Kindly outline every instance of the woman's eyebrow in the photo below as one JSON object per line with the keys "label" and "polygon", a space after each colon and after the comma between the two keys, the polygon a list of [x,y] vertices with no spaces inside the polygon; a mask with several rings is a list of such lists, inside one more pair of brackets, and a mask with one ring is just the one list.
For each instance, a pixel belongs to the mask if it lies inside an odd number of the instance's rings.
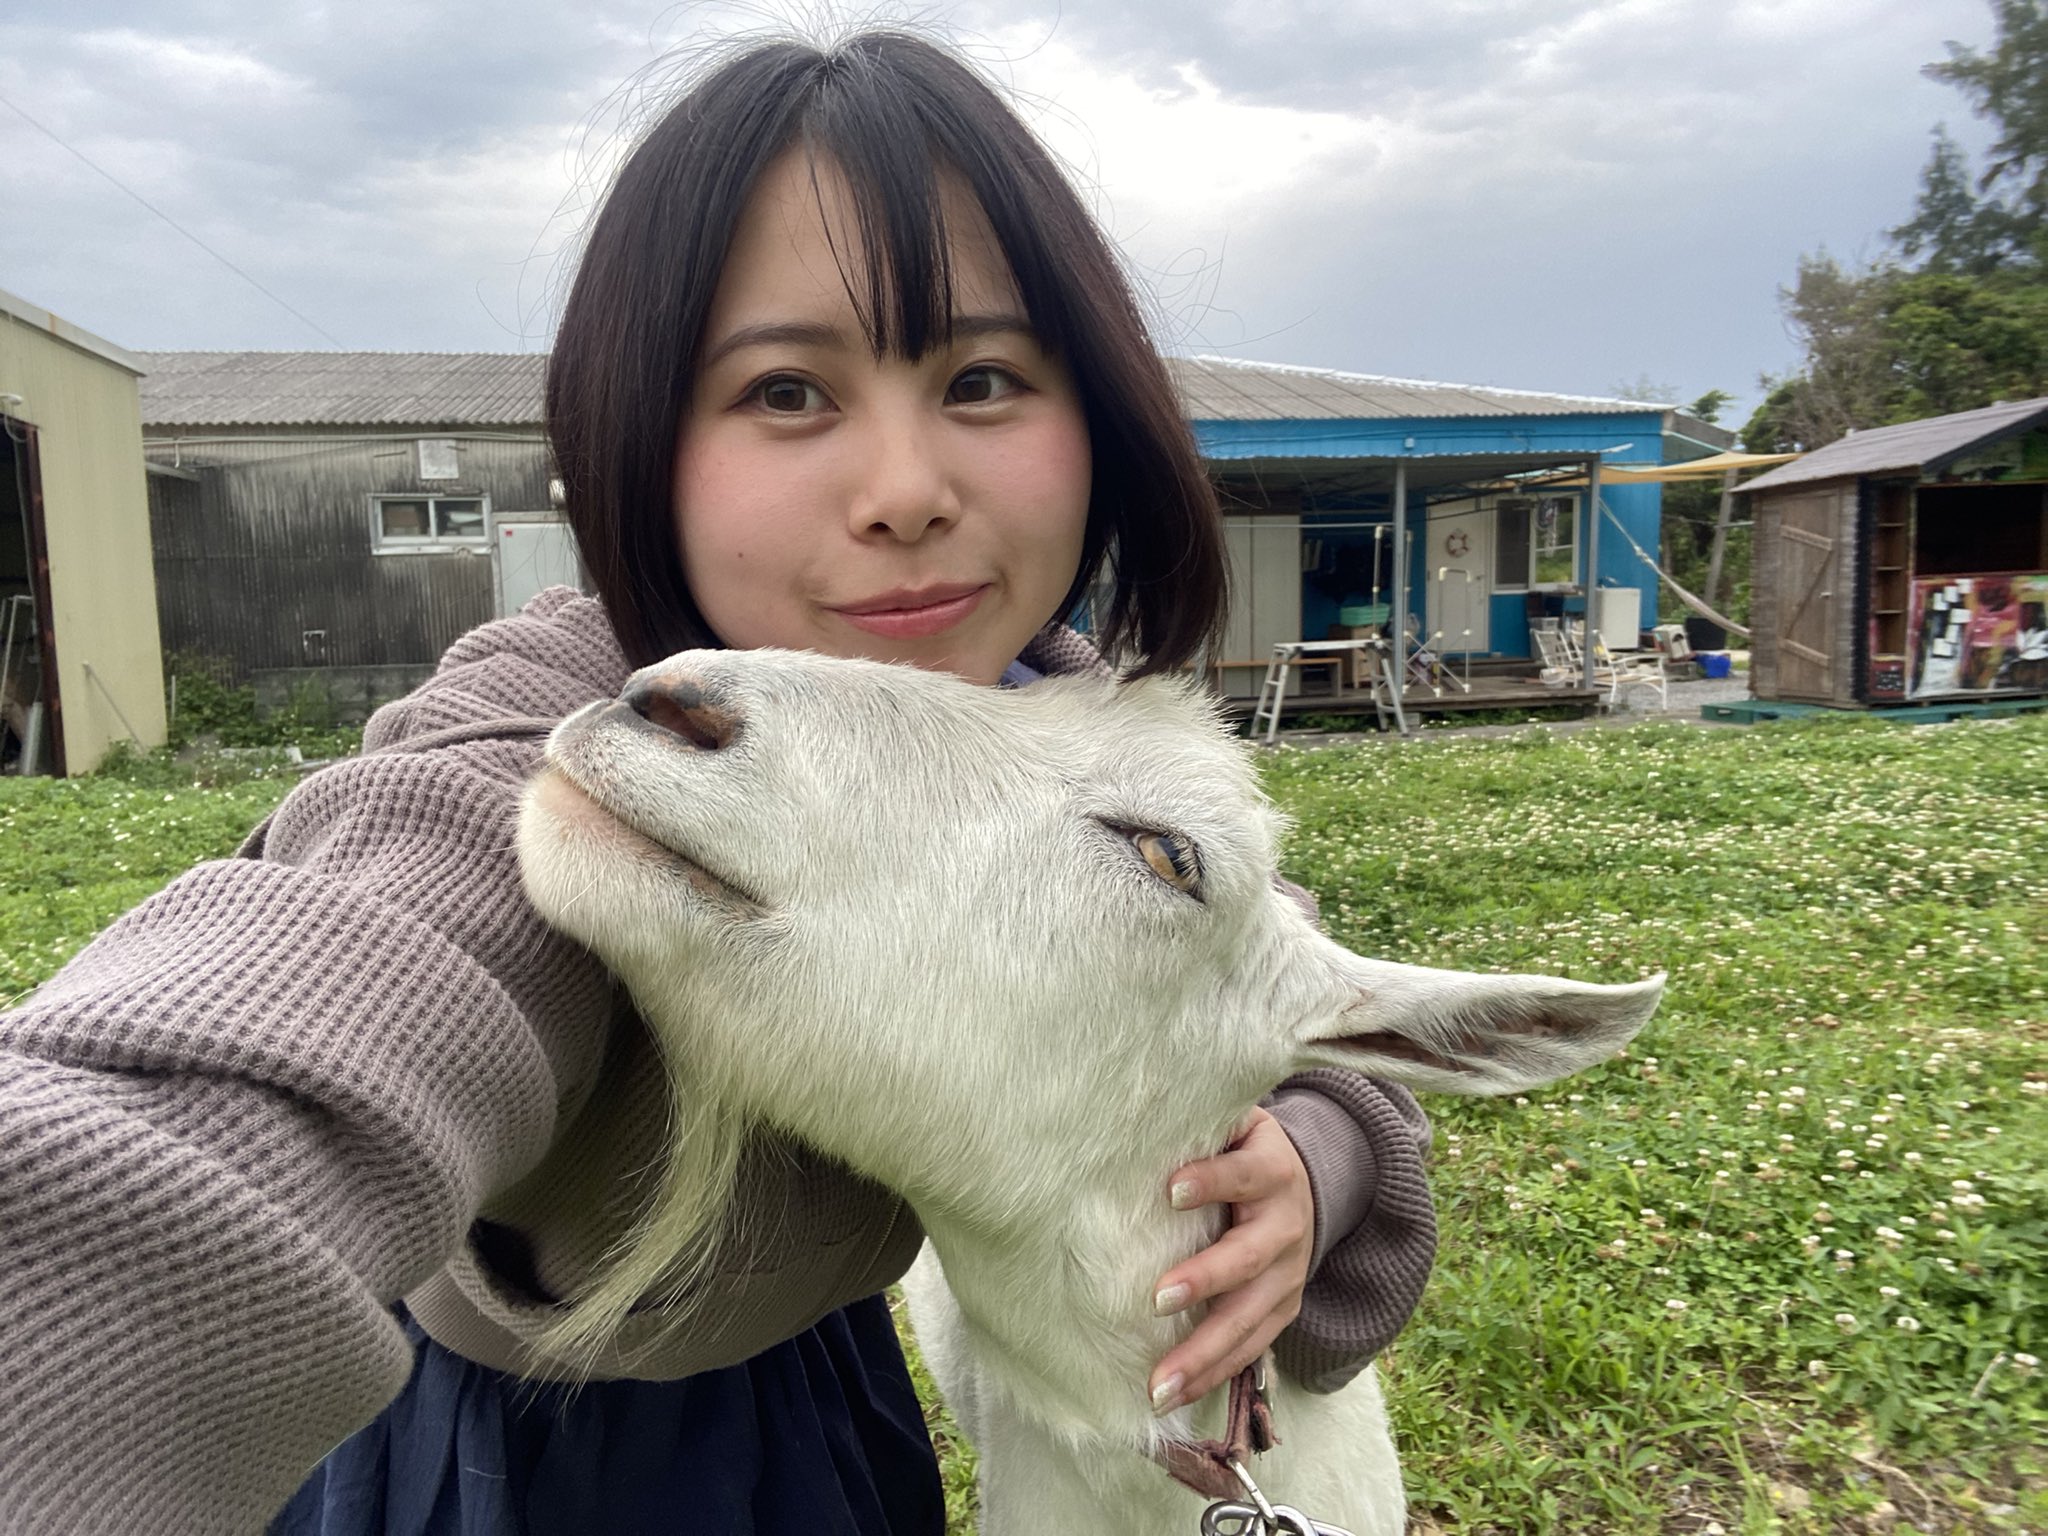
{"label": "woman's eyebrow", "polygon": [[1028,317],[1012,313],[991,313],[974,315],[957,315],[952,318],[951,329],[954,338],[970,340],[993,334],[1017,333],[1035,342],[1038,336]]}
{"label": "woman's eyebrow", "polygon": [[[844,333],[836,327],[816,321],[765,322],[742,326],[723,338],[707,354],[701,367],[710,368],[734,353],[750,347],[775,345],[845,350],[848,344]],[[953,340],[974,340],[994,334],[1019,334],[1036,343],[1038,336],[1028,317],[1012,313],[955,315],[950,323]]]}
{"label": "woman's eyebrow", "polygon": [[792,321],[788,322],[766,322],[743,326],[732,332],[708,352],[702,366],[709,368],[731,354],[749,347],[771,345],[845,349],[846,341],[842,332],[834,326],[817,322]]}

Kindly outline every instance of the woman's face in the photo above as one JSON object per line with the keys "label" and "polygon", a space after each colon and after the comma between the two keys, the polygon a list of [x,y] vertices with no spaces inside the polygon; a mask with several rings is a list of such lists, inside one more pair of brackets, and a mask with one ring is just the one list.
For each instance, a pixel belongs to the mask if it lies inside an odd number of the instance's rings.
{"label": "woman's face", "polygon": [[805,159],[792,151],[769,168],[741,218],[707,321],[698,377],[678,432],[672,495],[681,555],[690,593],[713,630],[734,648],[775,646],[906,663],[990,684],[1059,607],[1079,568],[1091,485],[1091,449],[1082,410],[1066,369],[1038,345],[1001,249],[977,204],[954,185],[944,191],[954,290],[954,341],[915,362],[871,353],[836,252],[860,249],[844,183],[828,164],[819,166],[815,188]]}

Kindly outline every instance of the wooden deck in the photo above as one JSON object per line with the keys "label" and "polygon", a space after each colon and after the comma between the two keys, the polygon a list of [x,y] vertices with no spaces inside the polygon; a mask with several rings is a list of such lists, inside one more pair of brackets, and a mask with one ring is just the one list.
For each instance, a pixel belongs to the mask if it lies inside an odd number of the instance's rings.
{"label": "wooden deck", "polygon": [[[1447,683],[1439,689],[1411,687],[1403,692],[1403,708],[1411,723],[1420,717],[1495,710],[1574,709],[1589,715],[1598,708],[1603,693],[1596,689],[1547,686],[1528,672],[1529,663],[1475,663],[1471,672],[1469,693]],[[1291,720],[1311,714],[1373,716],[1376,710],[1370,690],[1334,688],[1313,670],[1308,672],[1299,688],[1283,701],[1281,716],[1283,730]],[[1255,697],[1230,697],[1224,702],[1232,720],[1249,720],[1255,706]]]}

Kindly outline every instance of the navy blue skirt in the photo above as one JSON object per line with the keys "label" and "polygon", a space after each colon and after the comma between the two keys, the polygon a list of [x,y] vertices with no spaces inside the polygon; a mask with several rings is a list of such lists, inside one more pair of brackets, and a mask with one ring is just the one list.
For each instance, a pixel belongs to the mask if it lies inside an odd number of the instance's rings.
{"label": "navy blue skirt", "polygon": [[452,1354],[403,1319],[418,1352],[409,1385],[377,1420],[332,1452],[269,1528],[271,1536],[667,1536],[686,1531],[714,1536],[944,1536],[944,1510],[936,1462],[884,1298],[877,1296],[836,1312],[807,1332],[734,1367],[669,1382],[603,1381],[574,1386],[525,1382]]}

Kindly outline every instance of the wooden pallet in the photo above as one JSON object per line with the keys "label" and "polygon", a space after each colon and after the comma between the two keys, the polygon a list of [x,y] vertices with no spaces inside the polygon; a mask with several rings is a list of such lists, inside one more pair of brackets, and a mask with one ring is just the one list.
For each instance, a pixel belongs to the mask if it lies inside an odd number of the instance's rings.
{"label": "wooden pallet", "polygon": [[2048,697],[2017,697],[1982,701],[1957,700],[1916,705],[1880,706],[1867,709],[1848,709],[1808,703],[1748,699],[1701,706],[1702,720],[1747,725],[1779,720],[1821,717],[1842,718],[1872,718],[1894,723],[1934,723],[1967,718],[2001,718],[2048,709]]}

